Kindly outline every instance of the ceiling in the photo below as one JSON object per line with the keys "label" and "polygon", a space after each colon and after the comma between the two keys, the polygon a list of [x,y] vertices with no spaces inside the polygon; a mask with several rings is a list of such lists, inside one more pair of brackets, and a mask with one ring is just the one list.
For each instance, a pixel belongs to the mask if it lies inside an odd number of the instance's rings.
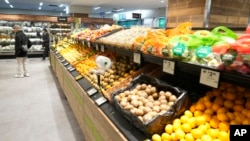
{"label": "ceiling", "polygon": [[[124,11],[135,10],[144,9],[148,9],[161,8],[166,7],[166,3],[164,2],[167,0],[24,0],[26,1],[21,0],[0,0],[0,8],[4,8],[11,9],[10,5],[12,5],[13,9],[38,10],[40,1],[44,3],[43,4],[40,11],[62,11],[62,13],[65,9],[65,5],[70,7],[73,6],[84,6],[91,7],[91,9],[90,13],[98,13],[107,12],[111,11],[116,12],[115,10],[120,9],[124,9]],[[101,7],[97,10],[94,10],[95,7]],[[64,6],[60,7],[60,4],[64,4]],[[6,1],[10,2],[7,5]]]}

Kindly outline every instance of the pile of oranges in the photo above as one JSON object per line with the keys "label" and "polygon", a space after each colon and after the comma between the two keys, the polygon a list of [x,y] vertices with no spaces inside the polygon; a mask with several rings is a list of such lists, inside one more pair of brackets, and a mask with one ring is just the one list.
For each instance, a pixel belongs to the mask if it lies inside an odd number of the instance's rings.
{"label": "pile of oranges", "polygon": [[250,125],[250,89],[245,88],[237,86],[227,83],[221,83],[220,87],[211,91],[207,92],[206,95],[199,99],[196,103],[192,104],[190,108],[180,117],[174,120],[171,125],[170,123],[165,126],[165,132],[160,135],[155,133],[152,137],[152,141],[212,141],[229,141],[229,135],[230,125]]}

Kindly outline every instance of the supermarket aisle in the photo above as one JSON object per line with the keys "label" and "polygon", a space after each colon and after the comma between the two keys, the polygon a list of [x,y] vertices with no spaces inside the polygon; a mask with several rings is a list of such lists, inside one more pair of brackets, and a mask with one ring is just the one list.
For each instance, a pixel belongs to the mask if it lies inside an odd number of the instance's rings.
{"label": "supermarket aisle", "polygon": [[16,68],[16,63],[15,59],[0,59],[0,141],[84,141],[84,138],[75,118],[74,117],[72,112],[56,80],[50,67],[49,60],[42,61],[41,58],[29,58],[28,63],[29,63],[28,67],[31,76],[23,78],[13,78]]}

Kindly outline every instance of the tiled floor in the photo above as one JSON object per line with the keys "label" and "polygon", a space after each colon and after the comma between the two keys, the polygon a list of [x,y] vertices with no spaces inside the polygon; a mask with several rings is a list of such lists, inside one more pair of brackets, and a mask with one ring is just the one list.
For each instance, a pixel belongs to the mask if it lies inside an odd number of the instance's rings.
{"label": "tiled floor", "polygon": [[16,67],[16,59],[0,59],[0,141],[84,141],[84,137],[76,120],[73,115],[68,103],[65,98],[50,67],[49,60],[42,61],[41,58],[28,58],[28,69],[30,73],[30,77],[20,78],[14,78]]}

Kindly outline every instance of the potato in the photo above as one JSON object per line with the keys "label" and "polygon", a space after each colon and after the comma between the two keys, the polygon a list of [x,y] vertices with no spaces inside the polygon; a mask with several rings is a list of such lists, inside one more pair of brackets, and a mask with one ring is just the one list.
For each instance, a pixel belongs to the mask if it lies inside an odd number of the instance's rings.
{"label": "potato", "polygon": [[157,91],[156,87],[151,87],[151,93],[156,93]]}
{"label": "potato", "polygon": [[160,105],[167,105],[168,103],[169,102],[165,99],[161,99],[160,101],[159,99]]}
{"label": "potato", "polygon": [[115,98],[119,103],[121,100],[120,96],[118,95],[116,95]]}
{"label": "potato", "polygon": [[133,109],[134,107],[132,105],[127,103],[127,104],[124,108],[124,109],[129,110]]}
{"label": "potato", "polygon": [[149,107],[144,107],[144,114],[146,114],[153,111],[152,110],[150,107]]}
{"label": "potato", "polygon": [[148,104],[147,102],[145,106],[150,108],[154,108],[152,107],[154,106],[152,102],[149,101]]}
{"label": "potato", "polygon": [[151,89],[150,88],[146,88],[145,91],[149,96],[151,93]]}
{"label": "potato", "polygon": [[121,101],[120,104],[123,109],[127,104],[127,101]]}
{"label": "potato", "polygon": [[175,103],[173,102],[169,102],[168,105],[169,107],[173,105]]}
{"label": "potato", "polygon": [[150,88],[151,90],[152,86],[153,85],[148,84],[147,87],[148,88]]}
{"label": "potato", "polygon": [[175,95],[171,95],[169,98],[169,101],[174,102],[177,100],[176,96]]}
{"label": "potato", "polygon": [[137,108],[139,105],[138,101],[136,100],[132,100],[131,102],[131,106],[132,105]]}
{"label": "potato", "polygon": [[142,109],[138,109],[135,111],[135,115],[139,116],[143,116],[144,115],[144,111]]}
{"label": "potato", "polygon": [[155,101],[153,102],[154,106],[159,106],[161,104],[160,101]]}
{"label": "potato", "polygon": [[154,99],[158,99],[158,95],[159,97],[158,93],[153,93],[152,95]]}
{"label": "potato", "polygon": [[121,93],[118,95],[122,98],[125,97],[125,93]]}
{"label": "potato", "polygon": [[166,96],[164,95],[159,95],[158,101],[159,99],[159,101],[162,100],[166,100]]}
{"label": "potato", "polygon": [[152,110],[156,112],[157,113],[161,112],[160,111],[160,106],[156,105],[158,106],[153,106]]}
{"label": "potato", "polygon": [[152,114],[148,113],[143,116],[143,120],[144,122],[148,122],[152,120]]}
{"label": "potato", "polygon": [[139,96],[145,98],[149,97],[148,96],[148,94],[147,93],[143,91],[143,92],[140,93]]}
{"label": "potato", "polygon": [[147,86],[144,82],[142,85],[141,83],[141,90],[145,90]]}
{"label": "potato", "polygon": [[154,102],[154,99],[152,95],[150,95],[149,94],[148,99],[150,102]]}
{"label": "potato", "polygon": [[160,105],[160,110],[168,110],[169,106],[167,105]]}
{"label": "potato", "polygon": [[172,94],[172,93],[168,91],[166,92],[165,93],[166,98],[169,98]]}
{"label": "potato", "polygon": [[141,85],[137,85],[135,89],[139,91],[140,89],[141,91]]}
{"label": "potato", "polygon": [[143,121],[143,117],[142,116],[138,116],[138,120],[139,118],[142,122]]}

